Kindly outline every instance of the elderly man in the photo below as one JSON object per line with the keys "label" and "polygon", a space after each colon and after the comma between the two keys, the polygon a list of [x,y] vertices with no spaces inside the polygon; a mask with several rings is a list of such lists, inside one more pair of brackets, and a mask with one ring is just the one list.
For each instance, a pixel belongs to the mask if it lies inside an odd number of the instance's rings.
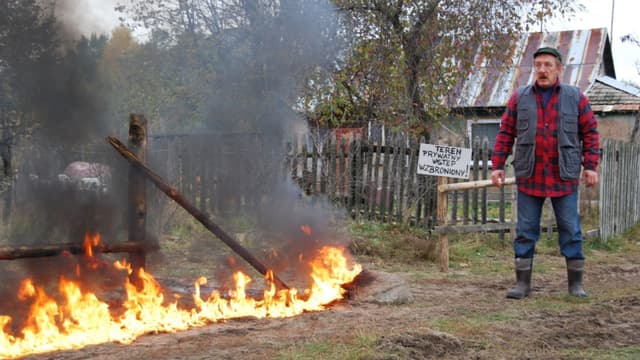
{"label": "elderly man", "polygon": [[504,168],[505,162],[517,138],[512,164],[514,168],[518,190],[517,195],[517,224],[514,242],[516,286],[507,292],[507,298],[521,299],[528,296],[531,290],[531,280],[535,245],[539,238],[541,214],[545,199],[550,197],[557,222],[560,250],[566,260],[568,280],[568,290],[571,295],[583,298],[588,297],[582,286],[585,259],[583,254],[581,226],[578,211],[578,188],[582,164],[585,186],[593,186],[598,182],[599,142],[596,122],[587,99],[576,87],[560,83],[559,79],[562,69],[562,56],[556,48],[543,47],[534,52],[535,83],[518,89],[509,99],[506,110],[502,118],[492,157],[493,169],[491,176],[493,184],[500,187],[505,177]]}

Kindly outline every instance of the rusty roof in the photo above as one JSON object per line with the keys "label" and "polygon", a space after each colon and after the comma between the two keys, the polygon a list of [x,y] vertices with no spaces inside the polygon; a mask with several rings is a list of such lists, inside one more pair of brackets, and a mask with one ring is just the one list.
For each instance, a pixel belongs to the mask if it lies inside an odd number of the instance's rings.
{"label": "rusty roof", "polygon": [[605,28],[578,30],[555,32],[539,32],[524,34],[508,49],[513,65],[508,69],[499,71],[492,66],[488,66],[489,62],[480,55],[476,58],[477,70],[472,73],[462,85],[457,87],[451,94],[449,101],[450,106],[454,108],[475,108],[504,107],[511,93],[520,86],[532,83],[534,78],[533,53],[542,46],[552,46],[557,48],[563,56],[564,67],[561,77],[561,82],[578,86],[584,93],[598,77],[607,75],[615,79],[615,73],[610,42]]}

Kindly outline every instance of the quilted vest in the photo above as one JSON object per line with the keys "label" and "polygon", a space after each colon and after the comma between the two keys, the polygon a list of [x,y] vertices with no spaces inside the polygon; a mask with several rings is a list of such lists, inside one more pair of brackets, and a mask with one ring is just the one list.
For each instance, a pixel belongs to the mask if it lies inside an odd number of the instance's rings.
{"label": "quilted vest", "polygon": [[[559,158],[560,177],[564,180],[578,179],[580,175],[582,156],[582,152],[578,129],[578,124],[580,93],[577,87],[561,84],[559,90],[557,138]],[[515,147],[514,157],[512,163],[516,177],[523,178],[532,176],[535,163],[535,144],[537,125],[537,107],[536,96],[531,85],[527,85],[518,89],[517,102],[517,141]]]}

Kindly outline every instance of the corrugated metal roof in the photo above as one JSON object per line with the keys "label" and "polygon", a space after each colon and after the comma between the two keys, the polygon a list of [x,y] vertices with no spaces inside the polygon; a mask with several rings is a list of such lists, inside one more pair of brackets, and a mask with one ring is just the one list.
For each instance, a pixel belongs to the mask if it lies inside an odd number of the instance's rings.
{"label": "corrugated metal roof", "polygon": [[533,53],[542,46],[552,46],[558,48],[563,57],[564,68],[561,77],[561,82],[577,86],[585,93],[597,77],[606,75],[616,78],[608,36],[605,28],[543,33],[539,32],[525,34],[508,50],[513,60],[511,68],[500,71],[486,64],[491,63],[479,55],[476,60],[478,70],[471,74],[465,82],[453,92],[449,98],[451,107],[457,108],[472,107],[476,108],[495,107],[503,107],[513,91],[519,87],[532,83],[534,78]]}

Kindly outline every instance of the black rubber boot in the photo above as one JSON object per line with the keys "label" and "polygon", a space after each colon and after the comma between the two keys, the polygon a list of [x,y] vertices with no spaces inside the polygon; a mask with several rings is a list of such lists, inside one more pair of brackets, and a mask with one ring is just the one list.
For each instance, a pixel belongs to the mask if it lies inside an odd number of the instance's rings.
{"label": "black rubber boot", "polygon": [[568,291],[570,295],[575,296],[581,298],[587,298],[588,296],[584,290],[582,286],[582,281],[584,270],[584,260],[580,259],[576,259],[572,260],[567,259],[566,262],[567,266],[568,286]]}
{"label": "black rubber boot", "polygon": [[516,280],[517,282],[515,287],[507,292],[506,297],[513,299],[520,299],[524,298],[528,296],[531,290],[532,264],[532,258],[515,258],[515,264]]}

